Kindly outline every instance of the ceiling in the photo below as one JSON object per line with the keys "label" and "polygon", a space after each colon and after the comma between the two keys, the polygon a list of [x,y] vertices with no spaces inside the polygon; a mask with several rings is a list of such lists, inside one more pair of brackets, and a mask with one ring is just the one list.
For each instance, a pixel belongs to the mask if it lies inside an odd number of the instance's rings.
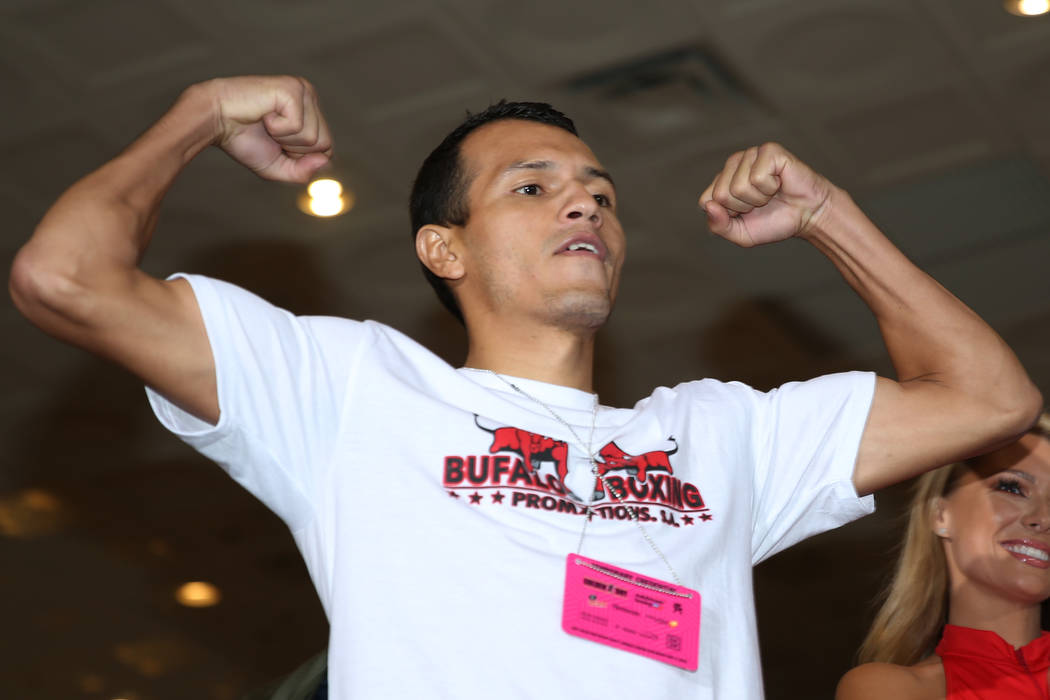
{"label": "ceiling", "polygon": [[[56,195],[143,131],[189,83],[215,76],[274,72],[302,74],[316,84],[338,144],[333,170],[357,197],[353,211],[332,220],[309,219],[294,207],[298,189],[257,180],[216,151],[200,156],[171,190],[145,268],[159,275],[192,270],[232,280],[295,312],[383,319],[457,363],[464,348],[457,326],[433,300],[412,256],[405,203],[416,166],[466,109],[478,110],[500,97],[549,100],[574,118],[583,136],[616,178],[630,247],[618,309],[600,340],[598,378],[603,403],[628,405],[655,386],[703,376],[744,380],[762,388],[844,367],[890,371],[872,318],[824,259],[801,242],[743,251],[707,234],[695,200],[731,151],[776,139],[848,190],[903,250],[985,317],[1011,343],[1045,394],[1050,395],[1050,18],[1022,19],[1005,14],[996,0],[653,0],[576,0],[569,2],[246,0],[3,0],[0,4],[0,205],[6,213],[0,247],[8,262]],[[324,617],[285,526],[220,472],[154,425],[138,384],[109,366],[44,338],[8,305],[1,307],[0,497],[0,696],[16,698],[231,699],[287,671],[325,645]],[[826,696],[848,665],[891,553],[902,489],[884,493],[879,514],[801,545],[758,568],[757,585],[769,698]],[[171,598],[177,584],[199,578],[219,585],[225,598],[212,609],[184,609]]]}

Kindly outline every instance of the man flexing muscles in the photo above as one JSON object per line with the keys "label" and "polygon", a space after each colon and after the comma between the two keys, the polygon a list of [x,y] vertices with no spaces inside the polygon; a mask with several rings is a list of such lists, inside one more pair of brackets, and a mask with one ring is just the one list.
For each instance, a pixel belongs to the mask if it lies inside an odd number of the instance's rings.
{"label": "man flexing muscles", "polygon": [[[826,255],[874,313],[897,373],[896,381],[859,372],[831,375],[761,393],[739,384],[702,380],[659,389],[630,409],[601,406],[592,386],[594,337],[613,307],[626,248],[613,180],[562,113],[537,103],[500,104],[466,120],[426,159],[413,190],[414,248],[439,296],[465,322],[469,348],[463,367],[455,368],[382,323],[292,315],[230,284],[188,274],[157,280],[138,270],[165,192],[187,162],[208,146],[217,146],[263,178],[303,183],[332,156],[332,140],[310,83],[290,76],[211,80],[188,88],[167,114],[116,158],[76,183],[52,206],[14,262],[10,287],[18,308],[47,333],[118,363],[145,381],[153,409],[168,428],[214,460],[288,522],[330,620],[329,678],[331,697],[760,698],[762,693],[751,586],[752,564],[810,535],[870,512],[872,491],[1010,440],[1034,422],[1042,400],[1009,348],[980,318],[903,256],[843,192],[775,143],[733,154],[699,198],[712,231],[745,248],[800,236]],[[661,599],[677,582],[698,593],[697,618],[653,640],[622,622],[637,601],[649,601],[654,621],[676,628],[678,608]],[[577,601],[567,590],[576,552],[602,563],[583,578],[590,593]],[[383,519],[374,493],[395,491],[401,518]],[[647,593],[602,578],[610,571],[656,583]],[[697,670],[671,658],[699,639]],[[574,614],[589,634],[567,631]]]}

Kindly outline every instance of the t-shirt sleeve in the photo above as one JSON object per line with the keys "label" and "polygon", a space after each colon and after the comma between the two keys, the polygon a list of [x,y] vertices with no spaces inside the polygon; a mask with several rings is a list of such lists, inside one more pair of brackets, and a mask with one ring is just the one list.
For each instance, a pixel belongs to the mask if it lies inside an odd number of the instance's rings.
{"label": "t-shirt sleeve", "polygon": [[874,392],[875,374],[863,372],[849,372],[824,376],[805,382],[788,383],[759,397],[750,427],[754,458],[752,552],[754,564],[812,535],[837,527],[874,510],[874,496],[859,497],[851,480]]}
{"label": "t-shirt sleeve", "polygon": [[150,404],[162,425],[227,471],[231,477],[271,508],[295,531],[306,525],[313,515],[312,499],[329,465],[347,395],[348,378],[368,334],[367,324],[326,317],[297,317],[234,285],[200,276],[176,275],[190,282],[202,315],[215,364],[220,417],[215,426],[192,416],[147,386]]}

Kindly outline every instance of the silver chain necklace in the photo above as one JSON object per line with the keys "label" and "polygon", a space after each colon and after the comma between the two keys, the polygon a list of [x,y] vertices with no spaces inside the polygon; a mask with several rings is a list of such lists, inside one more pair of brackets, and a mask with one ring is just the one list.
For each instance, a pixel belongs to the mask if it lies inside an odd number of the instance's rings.
{"label": "silver chain necklace", "polygon": [[[625,508],[630,518],[637,526],[642,536],[651,548],[661,559],[667,567],[675,583],[682,587],[681,581],[667,558],[653,540],[638,518],[637,510],[626,504],[615,490],[611,489],[604,476],[599,469],[592,447],[597,415],[599,406],[598,398],[595,393],[592,414],[592,423],[588,441],[585,446],[574,427],[547,404],[524,390],[500,374],[488,368],[486,371],[496,377],[516,392],[541,406],[570,432],[577,442],[577,446],[585,452],[591,464],[591,470],[596,479],[595,486],[600,481],[606,492]],[[593,493],[597,489],[592,487],[592,492],[585,504],[584,522],[577,548],[577,555],[581,552],[588,524],[592,514],[591,507],[593,500]]]}

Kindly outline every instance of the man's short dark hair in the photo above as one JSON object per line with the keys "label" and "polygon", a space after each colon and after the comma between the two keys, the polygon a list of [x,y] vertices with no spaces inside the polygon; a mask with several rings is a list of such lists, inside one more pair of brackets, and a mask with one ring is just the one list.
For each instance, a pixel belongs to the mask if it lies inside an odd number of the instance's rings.
{"label": "man's short dark hair", "polygon": [[[461,226],[466,225],[469,215],[468,191],[472,176],[465,170],[460,156],[462,143],[469,134],[483,125],[500,120],[516,120],[531,121],[558,127],[578,136],[571,119],[547,103],[531,102],[509,102],[502,100],[479,113],[471,114],[458,126],[430,153],[421,166],[414,183],[410,199],[410,213],[413,241],[420,228],[426,225]],[[462,312],[448,284],[421,263],[424,275],[435,291],[440,301],[460,322],[464,322]]]}

